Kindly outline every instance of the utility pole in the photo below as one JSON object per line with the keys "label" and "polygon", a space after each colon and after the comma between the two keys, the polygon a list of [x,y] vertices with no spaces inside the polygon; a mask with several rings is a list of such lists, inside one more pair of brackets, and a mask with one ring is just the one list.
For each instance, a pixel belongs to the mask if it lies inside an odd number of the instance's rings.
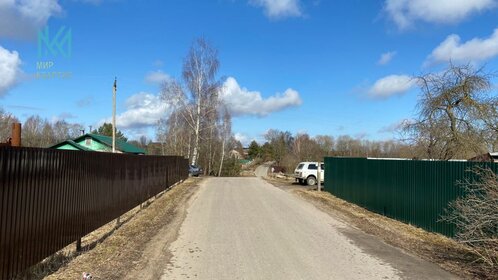
{"label": "utility pole", "polygon": [[[112,152],[115,153],[116,151],[116,105],[116,99],[117,83],[117,79],[115,76],[115,79],[113,89],[113,105],[112,124]],[[117,228],[120,224],[120,216],[118,216],[118,218],[116,220],[116,226]]]}
{"label": "utility pole", "polygon": [[112,123],[112,152],[115,153],[116,141],[116,100],[117,82],[117,78],[115,78],[113,89],[113,104]]}
{"label": "utility pole", "polygon": [[317,173],[317,188],[320,193],[321,190],[321,162],[318,162]]}

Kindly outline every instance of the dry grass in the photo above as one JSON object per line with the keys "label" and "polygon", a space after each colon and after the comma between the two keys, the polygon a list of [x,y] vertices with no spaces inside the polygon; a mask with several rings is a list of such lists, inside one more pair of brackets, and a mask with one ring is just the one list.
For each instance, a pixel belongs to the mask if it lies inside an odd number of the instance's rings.
{"label": "dry grass", "polygon": [[121,216],[119,227],[114,220],[82,238],[82,252],[76,252],[76,243],[71,244],[32,268],[24,274],[19,276],[19,279],[81,279],[82,272],[90,272],[95,279],[121,279],[140,262],[143,249],[150,240],[166,225],[171,221],[176,214],[178,205],[184,204],[194,192],[198,183],[202,179],[190,178],[184,182],[142,204],[143,207],[138,206]]}
{"label": "dry grass", "polygon": [[472,279],[478,278],[483,279],[498,279],[498,271],[487,270],[478,264],[474,262],[475,258],[467,247],[462,245],[451,239],[439,234],[431,233],[419,228],[406,224],[369,211],[352,203],[349,203],[326,192],[318,192],[313,190],[295,189],[291,191],[309,201],[326,212],[354,226],[367,233],[380,237],[387,243],[406,250],[413,253],[426,260],[437,264],[446,270],[458,275],[463,278]]}

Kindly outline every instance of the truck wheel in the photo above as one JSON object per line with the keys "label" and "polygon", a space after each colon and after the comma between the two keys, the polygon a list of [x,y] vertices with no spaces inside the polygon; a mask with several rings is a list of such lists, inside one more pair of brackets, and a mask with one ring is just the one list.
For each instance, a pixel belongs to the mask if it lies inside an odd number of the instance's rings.
{"label": "truck wheel", "polygon": [[312,186],[316,184],[316,178],[314,176],[310,176],[306,179],[306,183],[310,186]]}

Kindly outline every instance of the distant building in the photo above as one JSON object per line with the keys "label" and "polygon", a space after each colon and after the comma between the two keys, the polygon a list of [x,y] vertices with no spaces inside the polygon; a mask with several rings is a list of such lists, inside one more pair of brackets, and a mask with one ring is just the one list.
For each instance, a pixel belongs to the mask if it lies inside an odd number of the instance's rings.
{"label": "distant building", "polygon": [[486,153],[472,158],[467,161],[482,162],[493,162],[498,163],[498,152],[494,152],[492,153]]}
{"label": "distant building", "polygon": [[249,153],[249,147],[243,147],[243,155],[244,157],[248,157]]}
{"label": "distant building", "polygon": [[240,153],[240,152],[234,149],[230,151],[229,152],[229,157],[232,158],[239,159],[243,159],[243,157]]}
{"label": "distant building", "polygon": [[[67,140],[50,147],[51,148],[65,150],[94,151],[103,152],[112,152],[112,137],[96,134],[88,133],[77,138],[73,140]],[[141,155],[147,154],[145,150],[120,139],[116,139],[116,153],[123,153]]]}

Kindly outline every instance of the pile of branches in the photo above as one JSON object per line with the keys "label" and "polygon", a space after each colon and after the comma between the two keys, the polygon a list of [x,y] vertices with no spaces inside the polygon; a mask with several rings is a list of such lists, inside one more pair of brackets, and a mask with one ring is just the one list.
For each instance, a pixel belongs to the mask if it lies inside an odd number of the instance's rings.
{"label": "pile of branches", "polygon": [[455,239],[464,244],[469,248],[479,261],[492,270],[498,269],[498,177],[493,170],[481,167],[477,167],[470,171],[474,174],[473,179],[468,179],[458,183],[464,189],[464,195],[451,202],[443,218],[443,220],[456,225],[456,234]]}

